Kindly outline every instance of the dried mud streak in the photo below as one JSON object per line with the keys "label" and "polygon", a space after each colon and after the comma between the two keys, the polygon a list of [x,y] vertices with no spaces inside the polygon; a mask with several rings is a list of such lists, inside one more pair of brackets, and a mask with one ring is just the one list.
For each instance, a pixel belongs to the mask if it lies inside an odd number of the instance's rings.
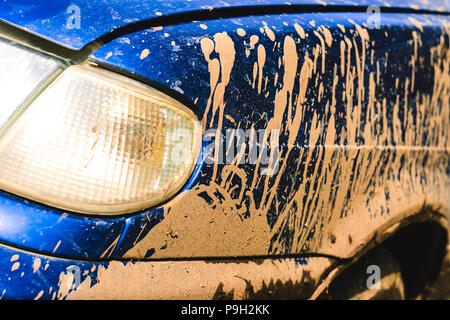
{"label": "dried mud streak", "polygon": [[[269,229],[266,216],[256,212],[249,218],[242,217],[248,208],[239,207],[245,197],[250,195],[244,192],[248,174],[236,165],[243,154],[238,152],[234,159],[233,163],[225,166],[221,170],[221,175],[217,177],[218,167],[217,161],[214,162],[212,179],[210,185],[198,185],[192,189],[184,192],[182,197],[188,201],[175,201],[169,205],[163,224],[159,224],[153,228],[151,237],[145,237],[127,252],[125,256],[145,256],[149,248],[155,248],[155,253],[151,258],[156,258],[167,255],[180,256],[192,256],[191,251],[201,243],[208,242],[200,254],[204,256],[215,256],[244,255],[249,250],[263,254],[267,253],[269,238]],[[229,82],[235,55],[234,45],[230,37],[225,32],[214,35],[214,39],[205,38],[201,40],[201,47],[209,67],[211,91],[203,121],[204,128],[217,124],[216,133],[221,133],[225,107],[224,97],[226,88]],[[258,65],[259,71],[258,90],[261,90],[262,74],[265,57],[265,48],[260,45],[258,49]],[[240,187],[239,198],[235,199],[230,194],[237,186],[230,183],[232,177],[237,178],[242,182]],[[212,204],[208,204],[199,194],[205,193],[214,200]],[[250,42],[253,49],[258,41],[258,37],[252,35]],[[218,53],[219,59],[209,59],[214,49]],[[219,141],[217,139],[214,158],[218,159]],[[192,225],[196,228],[197,232],[192,232]]]}
{"label": "dried mud streak", "polygon": [[[448,23],[444,22],[443,33],[438,46],[431,48],[431,64],[434,69],[433,94],[419,93],[414,84],[417,78],[416,70],[420,63],[416,53],[421,45],[421,33],[416,30],[411,35],[411,76],[397,80],[406,83],[402,92],[398,91],[392,121],[387,121],[389,106],[386,99],[376,94],[380,87],[379,61],[374,61],[369,34],[365,29],[352,21],[356,32],[350,35],[351,27],[339,29],[346,34],[342,41],[336,41],[321,25],[315,30],[321,43],[300,55],[294,39],[288,35],[281,40],[282,57],[277,74],[282,82],[273,100],[274,116],[267,121],[265,143],[270,146],[270,129],[278,129],[287,135],[288,144],[281,150],[281,167],[276,175],[263,177],[252,175],[238,166],[243,151],[237,153],[232,163],[219,168],[216,163],[211,183],[196,186],[165,206],[164,219],[126,253],[125,257],[146,257],[149,250],[155,251],[151,258],[186,257],[242,256],[310,252],[330,252],[345,257],[392,215],[403,213],[404,208],[412,208],[406,214],[412,214],[425,204],[438,204],[448,208],[449,177],[445,173],[448,166],[449,135],[450,57],[448,50],[449,32]],[[253,293],[276,279],[270,275],[271,265],[253,271],[251,276],[239,274],[245,269],[220,265],[210,275],[221,275],[221,283],[213,276],[206,276],[203,272],[212,270],[208,264],[199,261],[194,263],[111,263],[108,268],[100,267],[95,285],[88,277],[78,290],[69,294],[63,273],[60,279],[59,298],[161,298],[210,298],[219,295],[246,298],[249,292],[246,280],[252,279]],[[226,90],[234,65],[235,51],[232,39],[225,33],[218,33],[211,39],[203,38],[200,45],[210,72],[210,94],[203,123],[204,130],[216,124],[219,133],[226,113]],[[297,174],[302,184],[288,195],[285,206],[280,207],[278,197],[281,176],[287,173],[287,163],[299,133],[309,138],[306,146],[299,149]],[[324,114],[314,113],[310,121],[306,116],[312,106],[307,103],[308,92],[331,90],[322,83],[322,77],[330,68],[333,73],[331,95],[323,97]],[[341,56],[338,64],[327,65],[325,57],[327,46],[337,46]],[[281,268],[277,279],[301,279],[293,268],[285,272]],[[175,279],[186,285],[179,290],[167,284],[160,274],[171,274],[170,284]],[[377,66],[377,74],[371,72],[365,82],[366,55],[371,57],[369,62]],[[257,53],[247,57],[254,58],[262,80],[263,60]],[[263,194],[261,201],[255,200],[252,190],[262,186]],[[339,115],[347,124],[338,131],[335,120]],[[269,227],[267,217],[269,213],[278,216],[273,226]],[[338,104],[345,105],[345,114],[340,116],[335,109]],[[412,102],[419,111],[414,114],[404,107]],[[258,41],[253,35],[250,42],[254,50]],[[341,96],[337,96],[337,85],[345,88]],[[253,270],[253,262],[247,262],[245,271]],[[200,194],[206,194],[213,200],[209,204]],[[305,31],[296,25],[301,40]],[[299,90],[297,97],[292,94],[297,83]],[[259,84],[253,90],[264,94]],[[366,109],[365,120],[361,116],[362,108]],[[214,50],[219,58],[210,58]],[[237,129],[242,124],[236,120]],[[324,268],[312,268],[318,272]],[[349,245],[348,235],[353,239]],[[392,62],[384,61],[385,66]],[[260,158],[256,170],[260,167]]]}
{"label": "dried mud streak", "polygon": [[[332,266],[332,261],[325,258],[308,258],[307,263],[300,265],[292,259],[288,260],[275,260],[269,259],[260,261],[226,262],[183,261],[173,262],[142,262],[132,263],[112,262],[106,267],[100,267],[97,276],[100,281],[94,284],[92,279],[88,276],[80,285],[77,290],[71,292],[60,290],[57,297],[61,299],[185,299],[218,299],[226,297],[236,299],[249,299],[261,297],[269,297],[271,293],[288,294],[292,297],[309,296],[316,285],[321,273]],[[61,278],[62,282],[66,281],[71,279]],[[160,275],[171,275],[166,277]]]}
{"label": "dried mud streak", "polygon": [[[263,178],[257,174],[251,175],[239,168],[239,153],[233,163],[223,167],[219,176],[217,163],[210,185],[198,185],[169,205],[165,219],[127,253],[125,257],[143,257],[150,248],[156,249],[153,257],[226,256],[296,253],[304,250],[315,251],[340,250],[328,241],[327,235],[335,233],[344,218],[351,216],[363,224],[376,217],[385,219],[388,211],[399,212],[409,205],[415,207],[428,202],[448,205],[446,194],[450,181],[445,174],[449,143],[449,57],[445,41],[448,37],[448,26],[444,26],[440,46],[431,49],[435,76],[432,96],[413,91],[417,60],[417,49],[421,45],[420,32],[412,31],[411,77],[402,80],[408,84],[402,96],[398,95],[394,110],[392,125],[386,119],[389,105],[376,94],[379,84],[379,74],[369,73],[369,82],[365,82],[366,55],[371,56],[370,63],[374,63],[369,34],[365,28],[350,20],[356,32],[340,41],[335,41],[328,29],[319,25],[314,33],[319,40],[319,45],[312,49],[312,58],[306,53],[299,57],[294,39],[287,35],[282,41],[282,59],[279,72],[283,85],[275,94],[273,118],[268,121],[264,140],[270,147],[270,130],[279,129],[286,132],[288,144],[282,152],[280,171],[275,176]],[[214,35],[214,41],[208,38],[202,39],[202,50],[209,67],[211,91],[204,122],[217,123],[217,132],[221,131],[225,108],[226,89],[232,71],[235,53],[231,38],[225,32]],[[286,207],[275,208],[277,217],[275,225],[270,230],[266,217],[277,196],[280,181],[302,124],[309,129],[309,146],[301,149],[299,159],[306,159],[301,173],[303,184],[288,197]],[[317,113],[309,123],[304,117],[310,106],[305,105],[307,91],[323,90],[322,75],[327,72],[326,47],[337,45],[341,54],[340,65],[334,65],[332,99],[320,102],[325,105],[325,114],[318,117]],[[336,129],[336,103],[345,104],[346,125],[340,133]],[[254,89],[261,93],[263,60],[259,49],[254,79],[258,81]],[[418,111],[415,118],[410,110],[400,119],[400,111],[411,97],[413,92]],[[263,186],[262,200],[257,204],[250,190]],[[344,84],[345,89],[342,97],[336,96],[336,86]],[[323,228],[311,241],[307,238],[323,223]],[[299,86],[297,100],[292,95],[296,80]],[[210,205],[200,195],[205,193],[214,200]],[[219,59],[209,59],[214,48],[219,55]],[[256,46],[257,36],[250,36],[252,49]],[[355,234],[353,242],[362,241],[363,234]],[[371,211],[362,215],[357,212],[368,206]],[[305,31],[297,25],[296,29],[302,39]],[[241,190],[237,198],[230,193],[237,188]],[[361,117],[363,108],[367,110],[365,120]],[[245,207],[244,196],[249,198],[249,206]],[[259,172],[260,164],[259,158],[254,172]],[[293,234],[293,239],[285,239],[285,234]],[[309,176],[306,168],[314,168]],[[230,181],[238,176],[239,183]],[[425,138],[425,150],[420,149]],[[425,134],[429,127],[433,134]],[[389,199],[384,195],[389,189]],[[343,246],[348,244],[338,241]]]}

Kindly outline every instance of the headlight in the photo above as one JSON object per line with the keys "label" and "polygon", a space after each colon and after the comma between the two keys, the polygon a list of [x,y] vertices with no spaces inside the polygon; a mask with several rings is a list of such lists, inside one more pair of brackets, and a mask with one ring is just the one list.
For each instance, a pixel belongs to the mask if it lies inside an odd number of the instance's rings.
{"label": "headlight", "polygon": [[0,138],[0,188],[34,200],[72,211],[93,214],[117,214],[137,211],[157,204],[170,198],[184,185],[194,169],[200,147],[201,127],[192,111],[174,99],[139,82],[103,69],[84,65],[69,67],[41,93]]}
{"label": "headlight", "polygon": [[61,61],[28,49],[20,45],[12,43],[6,40],[0,39],[0,95],[1,99],[0,104],[0,133],[5,130],[8,124],[21,113],[28,100],[33,98],[35,92],[37,93],[51,81],[62,69],[64,65]]}

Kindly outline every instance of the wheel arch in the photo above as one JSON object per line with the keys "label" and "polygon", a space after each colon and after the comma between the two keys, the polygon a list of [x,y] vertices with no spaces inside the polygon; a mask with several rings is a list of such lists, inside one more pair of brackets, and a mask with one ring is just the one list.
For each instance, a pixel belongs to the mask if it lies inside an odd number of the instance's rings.
{"label": "wheel arch", "polygon": [[313,299],[326,297],[328,288],[336,278],[351,266],[362,260],[373,250],[382,246],[388,249],[400,265],[403,280],[405,284],[405,295],[407,299],[416,297],[424,290],[426,286],[433,283],[437,278],[442,267],[448,248],[449,240],[448,223],[444,208],[428,205],[424,205],[414,213],[410,213],[413,209],[407,210],[394,220],[381,226],[371,237],[366,243],[358,245],[350,257],[341,259],[340,263],[324,277],[311,297]]}

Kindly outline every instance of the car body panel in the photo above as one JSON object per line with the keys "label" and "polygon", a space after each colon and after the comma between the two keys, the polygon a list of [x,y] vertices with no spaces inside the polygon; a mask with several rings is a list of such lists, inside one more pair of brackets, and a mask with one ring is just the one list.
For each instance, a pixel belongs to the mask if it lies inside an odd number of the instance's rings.
{"label": "car body panel", "polygon": [[[196,171],[183,189],[167,203],[125,216],[95,217],[62,211],[0,191],[0,255],[5,263],[1,265],[0,294],[3,298],[202,298],[226,296],[236,287],[234,298],[249,297],[245,285],[247,280],[254,284],[257,291],[278,279],[285,285],[311,273],[312,285],[307,290],[295,291],[300,295],[310,295],[324,275],[342,259],[358,257],[370,243],[380,241],[403,223],[425,220],[440,220],[450,209],[449,120],[450,75],[449,70],[449,17],[445,14],[410,13],[406,8],[447,11],[448,2],[399,1],[392,4],[406,12],[382,13],[379,28],[368,28],[368,15],[365,11],[274,14],[184,22],[173,25],[147,27],[113,39],[89,56],[89,63],[114,70],[152,85],[175,97],[181,97],[201,114],[205,132],[226,136],[228,131],[246,135],[245,148],[232,151],[227,140],[206,139]],[[35,4],[23,11],[28,1],[7,2],[8,7],[0,7],[2,19],[73,49],[80,49],[113,30],[134,22],[166,15],[205,9],[206,1],[177,2],[147,1],[74,3],[88,11],[81,23],[93,27],[81,30],[64,28],[69,3]],[[81,272],[80,286],[73,290],[67,268],[73,266]],[[183,287],[178,291],[169,283],[174,277],[167,275],[169,266]],[[293,1],[298,5],[321,5],[322,1]],[[346,0],[329,2],[335,5],[357,6]],[[237,4],[231,0],[228,4],[213,2],[214,8]],[[223,270],[227,282],[221,284],[218,278]],[[260,1],[259,4],[283,4],[276,1]],[[363,5],[378,5],[379,1],[366,1]],[[237,272],[243,278],[238,282],[233,275]],[[145,282],[133,281],[145,274]],[[208,283],[202,288],[201,274]],[[253,157],[254,163],[244,162]]]}
{"label": "car body panel", "polygon": [[[122,69],[177,91],[193,101],[205,114],[206,129],[219,127],[224,138],[228,129],[280,129],[280,169],[272,175],[261,175],[257,165],[228,163],[204,165],[195,185],[164,206],[164,219],[151,230],[143,217],[142,228],[130,229],[119,250],[127,258],[172,258],[316,253],[349,257],[377,233],[401,219],[419,212],[425,207],[447,214],[449,206],[449,172],[448,153],[449,121],[447,56],[438,57],[435,53],[448,47],[448,18],[430,15],[383,14],[381,29],[364,28],[367,17],[362,13],[312,13],[252,17],[206,21],[202,29],[199,22],[140,31],[115,40],[93,53],[91,59],[106,66]],[[220,86],[219,74],[229,79],[224,91],[216,92]],[[238,154],[222,148],[218,154],[224,158]],[[210,57],[205,53],[206,43],[217,47]],[[302,104],[297,100],[301,89],[304,96]],[[286,125],[290,116],[296,122]],[[297,73],[285,72],[292,67]],[[217,157],[214,149],[209,158]],[[214,58],[221,64],[214,67]],[[304,74],[310,71],[310,81]]]}
{"label": "car body panel", "polygon": [[[248,0],[210,1],[203,0],[185,1],[173,1],[153,0],[149,1],[131,0],[126,1],[114,0],[106,1],[68,0],[50,1],[20,0],[5,0],[0,5],[0,19],[4,21],[20,27],[72,49],[80,49],[89,43],[114,30],[139,21],[146,20],[188,12],[236,7],[240,8],[251,6],[283,5],[288,6],[296,5],[309,7],[309,10],[318,10],[325,5],[332,6],[368,7],[368,6],[391,7],[419,10],[450,11],[449,2],[444,0],[429,1],[411,0],[403,1],[367,0],[355,2],[350,0],[296,0],[290,1],[264,0],[252,1]],[[79,13],[80,19],[80,27],[67,27],[67,22],[73,15]]]}
{"label": "car body panel", "polygon": [[33,202],[11,194],[0,191],[0,238],[2,243],[14,245],[24,249],[51,255],[70,257],[89,258],[99,258],[111,252],[118,241],[126,224],[126,218],[110,219],[94,219],[85,216],[69,214],[57,209]]}
{"label": "car body panel", "polygon": [[[395,175],[378,177],[379,190],[357,189],[356,185],[362,181],[353,181],[349,186],[356,191],[342,203],[349,212],[368,203],[377,204],[364,214],[351,214],[353,219],[342,219],[327,213],[332,222],[324,223],[319,221],[328,209],[323,198],[323,207],[303,206],[304,213],[289,218],[285,210],[294,204],[296,195],[289,190],[265,191],[265,182],[252,187],[251,175],[256,166],[235,166],[249,176],[248,181],[238,181],[227,186],[230,190],[240,186],[252,190],[240,203],[235,199],[236,193],[230,193],[227,199],[238,204],[237,216],[229,215],[225,218],[217,212],[225,209],[212,210],[209,197],[198,197],[199,191],[214,194],[220,183],[210,185],[215,165],[198,166],[198,171],[181,193],[169,204],[125,217],[95,218],[76,215],[42,205],[5,193],[1,193],[3,204],[0,213],[6,232],[1,235],[2,242],[34,251],[66,257],[98,259],[129,258],[166,258],[243,256],[318,253],[348,257],[382,226],[387,227],[400,216],[416,213],[425,203],[446,212],[448,207],[448,166],[446,162],[448,134],[429,142],[430,147],[437,147],[433,157],[413,148],[403,148],[393,155],[389,148],[367,152],[356,145],[365,145],[361,136],[359,142],[335,142],[343,147],[340,155],[335,154],[336,147],[318,148],[328,141],[324,135],[316,142],[317,148],[308,140],[311,123],[318,128],[328,126],[328,120],[318,120],[333,100],[332,91],[323,89],[330,85],[335,71],[328,69],[317,79],[323,84],[312,87],[309,95],[313,97],[323,90],[324,97],[319,107],[305,111],[302,133],[295,137],[296,148],[289,148],[293,154],[283,170],[268,179],[267,185],[271,188],[273,182],[281,178],[280,187],[296,182],[289,181],[287,172],[294,169],[299,182],[306,178],[305,166],[301,167],[298,159],[309,160],[307,172],[313,172],[318,163],[345,159],[349,168],[332,168],[338,172],[349,170],[374,156],[392,166],[398,177],[404,174],[409,185],[387,188],[390,183],[395,183]],[[226,30],[235,48],[235,61],[224,97],[226,105],[225,124],[226,128],[263,129],[267,127],[274,110],[276,97],[284,86],[280,85],[283,75],[283,41],[293,39],[300,53],[315,57],[319,70],[322,57],[317,53],[322,25],[330,31],[332,43],[326,50],[326,63],[340,66],[342,61],[341,46],[346,40],[361,45],[356,25],[364,24],[367,15],[360,13],[318,13],[254,17],[207,21],[205,30],[197,22],[141,31],[115,40],[92,54],[91,59],[111,67],[118,68],[173,89],[193,101],[202,112],[206,111],[211,93],[209,68],[200,44],[202,38],[212,39]],[[369,63],[363,87],[368,87],[370,73],[393,87],[393,74],[402,74],[405,80],[410,78],[412,69],[409,65],[415,51],[413,35],[419,36],[422,32],[414,22],[423,21],[436,27],[425,29],[427,43],[421,47],[420,56],[429,57],[428,48],[439,45],[444,17],[418,15],[386,14],[383,20],[386,25],[382,31],[368,30],[372,46],[383,49],[367,49],[367,59],[374,54],[373,62]],[[336,176],[332,182],[322,164],[315,172],[315,188],[305,185],[310,191],[304,195],[304,201],[316,201],[313,192],[321,185],[339,185]],[[397,69],[377,71],[388,64],[392,41],[397,41]],[[252,75],[258,62],[258,46],[265,47],[266,56],[260,77]],[[336,130],[343,130],[347,118],[345,104],[335,102],[343,114],[334,119]],[[167,218],[173,207],[184,206],[184,201],[193,204],[193,208],[183,208],[182,213],[186,220]],[[256,208],[262,196],[274,199],[281,210],[277,212],[275,207]],[[352,70],[356,68],[355,51],[350,48],[350,56],[344,52],[344,60],[350,59]],[[426,76],[432,66],[428,63],[429,59],[422,58],[422,75]],[[274,41],[266,34],[266,20],[272,21]],[[322,224],[322,231],[316,232],[314,223],[294,220],[307,218]],[[395,192],[400,200],[395,206],[387,197]],[[432,75],[427,78],[416,77],[418,83],[434,82]],[[401,95],[392,94],[386,104],[394,104]],[[299,26],[309,37],[304,39],[298,34]],[[252,46],[250,38],[257,34],[260,39]],[[247,30],[243,38],[237,34],[237,29]],[[278,235],[276,229],[282,223],[283,236]],[[429,162],[424,172],[419,172],[425,160]],[[220,165],[218,171],[229,170],[231,166]],[[300,238],[296,244],[291,238],[294,232]],[[383,168],[375,166],[370,169],[378,173]],[[438,94],[445,98],[445,78],[444,87]],[[262,109],[247,112],[256,104]],[[412,169],[416,170],[415,177],[420,183],[411,178]],[[258,199],[251,207],[248,198]],[[149,52],[149,56],[141,59],[144,50]],[[196,247],[199,241],[207,243],[200,248]],[[361,180],[371,178],[360,173]],[[203,217],[206,212],[211,215],[210,220]],[[415,108],[410,97],[411,113]],[[427,187],[442,193],[428,192]],[[318,152],[322,153],[322,160],[317,160]],[[445,106],[435,112],[446,112]],[[275,87],[275,77],[281,80]],[[345,36],[337,23],[347,32]],[[363,103],[371,102],[369,95]],[[293,225],[285,225],[291,218]],[[262,80],[268,83],[264,90]],[[163,220],[156,230],[150,231]],[[203,208],[197,215],[196,208]],[[242,98],[236,99],[238,91]],[[365,230],[358,235],[357,230]]]}
{"label": "car body panel", "polygon": [[251,259],[232,261],[217,260],[199,261],[109,262],[101,262],[64,259],[30,253],[6,246],[0,244],[0,299],[25,299],[29,300],[72,299],[225,299],[266,299],[271,297],[286,298],[307,298],[313,293],[323,274],[336,264],[336,259],[321,257],[262,259]]}

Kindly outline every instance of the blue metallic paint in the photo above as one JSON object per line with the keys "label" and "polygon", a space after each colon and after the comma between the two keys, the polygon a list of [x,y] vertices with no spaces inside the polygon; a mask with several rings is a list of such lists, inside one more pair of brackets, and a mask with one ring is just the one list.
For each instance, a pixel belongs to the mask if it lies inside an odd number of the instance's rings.
{"label": "blue metallic paint", "polygon": [[[81,259],[107,259],[120,258],[137,242],[149,233],[151,229],[164,219],[164,206],[122,217],[100,218],[68,213],[23,199],[5,192],[0,192],[0,242],[40,253],[32,254],[0,245],[0,260],[7,262],[15,254],[19,254],[20,267],[16,270],[10,270],[13,262],[0,264],[0,288],[9,288],[0,294],[1,298],[53,298],[62,274],[70,264],[81,267],[83,279],[89,276],[96,281],[98,266],[107,266],[108,262],[88,262]],[[279,15],[208,21],[208,30],[201,29],[198,23],[187,23],[174,26],[165,26],[162,31],[144,30],[122,37],[107,44],[92,54],[91,59],[103,65],[136,74],[178,91],[196,103],[200,109],[205,110],[209,94],[209,77],[208,68],[199,46],[200,38],[211,37],[218,32],[228,31],[239,51],[244,52],[242,40],[235,32],[236,28],[243,28],[249,33],[258,33],[263,20],[275,27],[276,38],[295,34],[293,23],[307,24],[311,19],[335,32],[337,22],[349,28],[348,18],[362,24],[368,17],[363,13],[307,14]],[[25,28],[70,48],[78,49],[112,30],[142,19],[157,18],[156,11],[164,15],[207,8],[211,1],[141,1],[66,1],[37,3],[32,0],[8,1],[0,5],[0,15],[1,19]],[[232,75],[233,85],[227,89],[235,101],[229,101],[226,112],[244,123],[264,127],[267,121],[261,121],[261,114],[274,112],[266,101],[273,100],[274,87],[266,100],[250,91],[244,92],[240,89],[249,87],[253,65],[242,56],[238,56],[236,62],[239,66],[240,75]],[[411,47],[400,46],[393,52],[391,45],[394,41],[403,44],[410,39],[412,24],[405,22],[408,16],[400,14],[388,14],[383,18],[384,30],[371,32],[371,39],[376,41],[378,55],[382,57],[388,49],[391,53],[391,58],[399,61],[393,74],[409,72],[405,58],[409,56]],[[67,17],[66,8],[73,3],[83,8],[82,24],[90,27],[79,30],[70,30],[64,27]],[[207,183],[212,171],[211,166],[200,166],[184,189],[191,189],[196,183]],[[420,1],[395,1],[396,7],[409,7],[413,5],[432,10],[440,6],[449,11],[448,1],[435,2],[425,5]],[[272,79],[276,72],[279,55],[275,52],[267,57],[265,71]],[[434,29],[426,27],[423,35],[424,47],[436,45],[438,32]],[[218,0],[213,4],[214,8],[236,4],[253,5],[255,1],[229,1],[227,5]],[[33,272],[33,262],[38,257],[42,260],[41,265],[51,267]],[[329,51],[330,63],[338,62],[339,52]],[[296,142],[298,148],[306,145],[307,137],[299,136]],[[138,57],[143,49],[149,49],[150,54],[144,61]],[[286,177],[282,183],[289,186],[295,186],[299,183]],[[294,4],[317,5],[315,1],[290,1]],[[340,5],[354,5],[352,1],[326,1]],[[268,38],[261,37],[261,42],[269,49],[272,44]],[[277,216],[270,215],[266,218],[271,226],[276,222]],[[364,1],[361,5],[382,4],[386,1]],[[258,4],[284,4],[284,1],[264,1]],[[262,108],[249,114],[250,105],[258,105]],[[76,259],[72,260],[39,255],[45,254]],[[393,86],[393,79],[386,78],[385,86]],[[385,93],[388,99],[393,100],[396,93]],[[432,80],[425,76],[420,80],[424,84]],[[426,65],[421,72],[426,74],[430,66]],[[331,72],[324,81],[331,83]],[[311,39],[308,45],[312,46],[316,43]],[[151,256],[154,251],[150,250],[146,258]],[[422,56],[427,57],[427,52],[421,52]],[[344,126],[342,119],[338,126]],[[290,234],[286,233],[284,237],[289,238]],[[390,35],[385,36],[386,29]]]}
{"label": "blue metallic paint", "polygon": [[2,243],[13,245],[33,251],[51,255],[84,258],[100,258],[121,234],[124,228],[126,218],[99,219],[85,216],[72,214],[31,201],[0,191],[0,239]]}
{"label": "blue metallic paint", "polygon": [[[391,6],[391,7],[450,11],[450,3],[445,0],[437,0],[426,2],[415,0],[392,1],[374,0],[353,1],[349,0],[328,0],[324,1],[304,0],[293,0],[288,2],[280,0],[238,0],[218,1],[199,0],[189,1],[176,1],[154,0],[149,1],[135,0],[122,1],[118,0],[101,1],[81,0],[38,1],[32,0],[7,0],[0,3],[0,19],[21,27],[73,49],[80,49],[89,43],[113,30],[134,22],[186,12],[215,9],[230,7],[241,7],[259,5],[300,5],[321,7],[323,2],[329,5],[368,6],[374,5],[382,7]],[[81,29],[67,29],[66,23],[71,14],[66,11],[70,5],[77,5],[81,10]]]}
{"label": "blue metallic paint", "polygon": [[[0,265],[0,299],[22,299],[31,300],[37,297],[44,299],[53,299],[58,298],[58,292],[60,284],[60,275],[68,272],[75,266],[79,268],[80,272],[80,281],[84,281],[88,276],[95,280],[92,282],[95,283],[97,272],[99,266],[107,266],[107,263],[63,259],[26,252],[6,246],[0,245],[0,258],[2,262]],[[12,267],[15,263],[18,269]],[[36,264],[38,260],[39,268]]]}
{"label": "blue metallic paint", "polygon": [[[242,43],[234,31],[238,26],[256,34],[263,21],[269,20],[275,27],[277,37],[294,34],[293,23],[304,24],[311,20],[334,29],[337,23],[349,27],[348,17],[358,22],[364,22],[367,17],[363,14],[355,13],[311,14],[266,16],[212,21],[208,21],[208,30],[202,30],[197,22],[165,27],[163,31],[156,31],[152,29],[140,31],[118,39],[106,45],[92,54],[91,58],[95,61],[134,73],[173,88],[192,100],[197,100],[197,106],[204,110],[208,97],[209,74],[199,46],[199,39],[230,29],[230,34],[237,43]],[[42,205],[2,192],[0,196],[1,203],[0,210],[1,232],[0,241],[35,251],[69,257],[90,258],[110,258],[119,257],[163,218],[163,208],[148,210],[130,217],[106,218],[91,217],[76,215]],[[270,107],[265,101],[273,99],[273,95],[265,100],[251,92],[246,92],[242,100],[244,108],[237,104],[229,103],[228,110],[233,117],[244,119],[248,116],[245,106],[249,104],[257,104],[262,106],[260,110],[252,112],[254,117],[244,120],[251,125],[264,112],[271,113]],[[377,40],[382,42],[378,46],[387,46],[393,41],[401,42],[402,33],[409,36],[410,29],[402,27],[395,34],[396,38],[384,38],[384,29]],[[405,16],[400,14],[385,15],[383,22],[395,29],[397,24],[401,26]],[[194,184],[197,177],[202,182],[207,183],[212,168],[204,167],[202,175],[198,169],[185,190]],[[272,78],[277,69],[278,56],[268,57],[265,72]],[[253,64],[240,56],[240,71],[250,80]],[[232,96],[242,95],[238,88],[249,86],[240,75],[240,82],[235,88],[229,88]],[[149,57],[144,60],[139,60],[139,54],[145,48],[151,49]],[[331,60],[337,61],[338,53],[329,52]],[[260,40],[268,47],[271,43],[267,37]],[[272,226],[276,217],[268,216],[268,221]],[[429,41],[436,41],[430,29]],[[106,60],[108,52],[113,52],[112,56]],[[55,247],[60,240],[62,241],[54,253]],[[299,146],[304,144],[300,136]],[[403,54],[399,51],[399,59]],[[170,43],[175,40],[175,46]],[[114,255],[111,250],[114,245]],[[170,34],[165,38],[164,33]],[[147,220],[151,221],[146,225]]]}
{"label": "blue metallic paint", "polygon": [[[316,29],[307,23],[313,21],[328,28],[337,42],[341,37],[337,23],[350,30],[355,27],[349,20],[361,25],[368,19],[364,13],[312,13],[307,14],[272,15],[208,21],[206,30],[201,29],[199,22],[165,27],[161,30],[148,29],[131,34],[115,40],[99,49],[91,55],[91,59],[103,65],[126,71],[169,87],[195,102],[197,107],[204,111],[210,94],[208,66],[200,48],[200,40],[206,37],[213,38],[214,34],[227,30],[235,45],[237,54],[235,64],[240,66],[231,75],[230,84],[227,88],[227,114],[233,118],[236,123],[241,123],[241,129],[258,128],[266,128],[267,122],[273,115],[273,102],[276,89],[271,82],[267,85],[269,96],[263,97],[250,89],[255,56],[248,58],[243,54],[249,45],[248,37],[253,34],[261,34],[259,42],[267,48],[274,47],[274,43],[260,32],[263,22],[269,21],[277,39],[282,39],[287,35],[297,38],[294,23],[301,24],[310,35]],[[384,13],[381,30],[369,30],[370,38],[375,44],[375,60],[382,59],[388,52],[390,61],[397,61],[388,72],[381,66],[382,81],[384,88],[395,88],[395,75],[405,74],[409,72],[409,63],[412,47],[408,42],[411,38],[411,33],[415,28],[408,18],[427,19],[434,22],[423,31],[424,49],[419,52],[424,61],[429,61],[429,53],[424,50],[439,43],[441,22],[433,16],[396,14]],[[283,208],[287,203],[282,200],[289,197],[291,190],[299,187],[302,182],[294,175],[282,177],[281,185],[287,187],[279,192],[278,208]],[[128,230],[119,252],[123,253],[132,247],[150,231],[150,226],[143,229],[137,228]],[[282,53],[278,50],[268,50],[263,73],[271,80],[279,70],[278,63]],[[305,135],[299,134],[292,152],[294,161],[289,162],[288,168],[300,171],[295,154],[299,153],[300,149],[308,146],[309,135],[306,127]],[[433,74],[428,64],[423,64],[416,87],[429,92],[433,89],[426,84],[433,82]],[[340,64],[340,53],[336,46],[327,50],[327,65]],[[212,174],[212,165],[204,165],[197,184],[208,184]],[[388,104],[393,106],[398,92],[402,92],[402,85],[397,90],[381,93],[387,98]],[[325,106],[318,104],[306,114],[310,123],[315,114],[322,115]],[[272,227],[277,221],[276,209],[272,207],[267,214],[268,224]],[[307,52],[318,43],[319,39],[309,39],[300,50]],[[323,76],[322,81],[332,86],[333,70],[329,68]],[[291,247],[287,245],[283,254],[305,253],[310,251],[307,245],[300,251],[293,252]],[[336,117],[336,128],[338,132],[346,125],[344,117]],[[143,215],[131,218],[136,224],[144,225],[147,217]],[[242,38],[236,32],[237,27],[247,31],[247,37]],[[145,49],[149,49],[149,56],[140,60],[140,53]],[[338,104],[337,114],[345,114],[344,105]],[[262,190],[252,190],[256,199],[262,196]],[[159,248],[150,248],[145,257],[150,257]],[[372,66],[367,66],[367,76],[376,69]],[[289,243],[291,232],[281,236]],[[327,90],[324,100],[330,99],[331,91]],[[252,176],[254,168],[249,165],[247,172]],[[234,127],[232,123],[227,120],[225,127]],[[276,249],[271,247],[268,254],[275,253]],[[364,141],[362,136],[357,144],[362,145]],[[392,51],[392,43],[396,44],[396,50]],[[308,237],[314,237],[314,230]],[[247,39],[247,46],[242,42]],[[258,109],[251,107],[257,105]]]}
{"label": "blue metallic paint", "polygon": [[[52,257],[21,251],[11,247],[0,245],[0,287],[0,299],[9,300],[45,300],[66,299],[75,288],[79,288],[88,284],[92,286],[98,283],[99,273],[107,271],[112,266],[106,262],[96,262],[77,260],[71,260]],[[293,266],[295,272],[306,270],[303,274],[309,274],[308,268],[313,268],[316,258],[294,258],[271,259],[271,264],[281,267],[285,265]],[[171,282],[171,274],[158,274],[159,279],[154,284],[167,282]],[[307,292],[311,290],[306,284],[294,279],[295,283],[299,288],[299,293]],[[138,262],[116,262],[114,267],[117,268],[117,263],[128,266],[144,265]],[[146,266],[151,275],[152,268],[161,264],[167,266],[167,262],[157,262]],[[144,275],[141,280],[143,286],[152,284]],[[111,297],[120,297],[120,289],[115,292],[110,292]],[[229,262],[216,261],[208,265],[213,266],[222,263],[226,266]],[[222,280],[220,275],[216,275],[219,288]],[[117,279],[118,285],[125,280],[123,276]],[[186,273],[186,278],[190,277],[189,273]],[[177,261],[171,266],[176,267]],[[257,264],[263,263],[260,259]]]}

